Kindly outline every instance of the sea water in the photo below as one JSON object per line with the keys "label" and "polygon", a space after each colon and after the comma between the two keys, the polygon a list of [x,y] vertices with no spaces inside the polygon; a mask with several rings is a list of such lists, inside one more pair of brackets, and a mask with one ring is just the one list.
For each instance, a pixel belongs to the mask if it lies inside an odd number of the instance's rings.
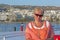
{"label": "sea water", "polygon": [[[25,35],[24,34],[25,32],[24,31],[20,31],[20,29],[21,23],[0,23],[0,40],[25,40]],[[54,30],[55,34],[56,35],[60,35],[60,24],[52,23],[52,26]],[[26,23],[22,23],[24,24],[21,26],[23,26],[23,30],[25,30],[26,26]],[[16,27],[16,31],[14,31],[14,27]]]}

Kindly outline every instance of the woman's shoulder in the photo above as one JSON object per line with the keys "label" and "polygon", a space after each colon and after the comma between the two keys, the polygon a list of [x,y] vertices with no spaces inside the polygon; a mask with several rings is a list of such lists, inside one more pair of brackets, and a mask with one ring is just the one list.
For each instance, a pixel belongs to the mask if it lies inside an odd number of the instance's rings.
{"label": "woman's shoulder", "polygon": [[34,22],[32,21],[31,21],[26,24],[30,24]]}
{"label": "woman's shoulder", "polygon": [[48,28],[51,24],[49,21],[45,20],[44,21],[45,24]]}
{"label": "woman's shoulder", "polygon": [[49,24],[50,22],[46,20],[43,20],[43,22],[45,22]]}
{"label": "woman's shoulder", "polygon": [[32,25],[33,21],[29,22],[28,21],[27,26],[30,28],[32,28]]}
{"label": "woman's shoulder", "polygon": [[28,26],[32,24],[34,22],[32,21],[28,22],[26,25]]}

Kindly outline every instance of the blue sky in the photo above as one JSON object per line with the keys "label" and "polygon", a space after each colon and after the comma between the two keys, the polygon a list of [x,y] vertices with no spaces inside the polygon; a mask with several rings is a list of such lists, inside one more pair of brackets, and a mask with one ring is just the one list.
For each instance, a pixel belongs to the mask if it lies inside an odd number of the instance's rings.
{"label": "blue sky", "polygon": [[60,6],[60,0],[0,0],[0,4],[4,4],[17,5],[26,5],[39,6]]}

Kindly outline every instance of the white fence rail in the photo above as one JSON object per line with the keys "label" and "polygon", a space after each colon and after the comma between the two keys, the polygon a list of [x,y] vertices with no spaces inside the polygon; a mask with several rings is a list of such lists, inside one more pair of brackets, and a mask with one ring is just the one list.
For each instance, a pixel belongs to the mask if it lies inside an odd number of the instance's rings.
{"label": "white fence rail", "polygon": [[[14,32],[0,32],[0,40],[25,40],[25,35],[24,37],[25,33],[24,31],[16,31]],[[60,31],[54,31],[55,33],[55,35],[60,35]]]}
{"label": "white fence rail", "polygon": [[24,34],[25,36],[24,31],[16,31],[14,32],[1,32],[0,35],[0,40],[25,40],[25,38]]}

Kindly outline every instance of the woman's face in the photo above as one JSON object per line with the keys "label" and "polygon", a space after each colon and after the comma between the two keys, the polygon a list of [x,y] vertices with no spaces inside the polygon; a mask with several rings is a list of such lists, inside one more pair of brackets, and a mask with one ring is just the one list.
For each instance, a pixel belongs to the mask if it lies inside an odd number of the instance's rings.
{"label": "woman's face", "polygon": [[34,19],[37,21],[41,21],[43,16],[43,14],[42,10],[35,10],[34,13]]}

